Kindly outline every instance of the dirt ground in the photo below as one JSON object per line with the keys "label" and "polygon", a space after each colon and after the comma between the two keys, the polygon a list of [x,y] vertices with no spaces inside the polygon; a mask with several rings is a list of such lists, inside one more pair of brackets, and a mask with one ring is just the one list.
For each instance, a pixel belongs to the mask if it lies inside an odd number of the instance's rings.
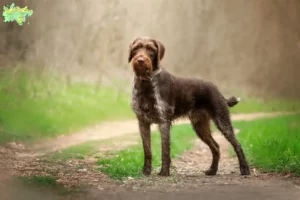
{"label": "dirt ground", "polygon": [[[138,179],[128,178],[127,180],[119,181],[112,180],[104,174],[98,171],[93,158],[83,160],[79,159],[73,159],[62,162],[50,162],[48,158],[43,154],[33,154],[33,156],[29,156],[31,151],[21,145],[15,145],[8,148],[0,147],[0,163],[1,169],[6,173],[0,173],[0,185],[1,199],[27,199],[38,199],[42,198],[57,199],[162,199],[217,199],[221,198],[225,199],[251,199],[255,198],[260,199],[300,199],[300,179],[287,176],[282,176],[274,174],[263,174],[253,168],[251,170],[251,176],[243,177],[239,174],[238,162],[236,157],[231,157],[228,152],[229,144],[222,135],[217,132],[213,134],[215,139],[220,145],[221,149],[221,160],[218,174],[212,177],[204,175],[203,171],[207,169],[211,161],[211,154],[209,148],[199,140],[196,140],[194,148],[186,152],[176,159],[173,160],[172,173],[170,177],[163,178],[156,176],[157,172],[155,169],[150,177],[145,177]],[[76,193],[65,195],[56,194],[55,190],[48,190],[37,188],[29,188],[13,181],[10,177],[21,176],[31,176],[33,175],[54,175],[58,177],[57,182],[69,188],[76,189],[79,185],[82,190],[80,193]],[[256,118],[253,116],[263,117],[263,114],[255,114],[253,115],[233,115],[233,119],[240,119],[250,120]],[[125,138],[119,140],[120,144],[126,142]],[[127,139],[132,141],[132,135]],[[118,146],[118,141],[112,145]],[[265,117],[276,116],[270,114]],[[125,136],[128,131],[124,131]],[[122,148],[126,148],[125,144]]]}
{"label": "dirt ground", "polygon": [[[138,133],[137,121],[135,120],[117,121],[113,121],[105,122],[95,126],[84,129],[74,134],[65,136],[63,135],[53,139],[43,141],[39,141],[34,144],[30,144],[30,149],[35,156],[59,150],[60,149],[66,148],[70,146],[79,144],[87,141],[98,140],[102,140],[111,138],[118,137],[134,133]],[[232,120],[240,120],[249,121],[254,119],[263,118],[268,118],[277,116],[281,115],[288,115],[294,112],[274,112],[272,113],[261,113],[239,114],[234,114],[231,116]],[[186,124],[190,122],[184,119],[183,120],[179,120],[174,123],[176,124]],[[153,126],[151,131],[157,130],[157,126]]]}

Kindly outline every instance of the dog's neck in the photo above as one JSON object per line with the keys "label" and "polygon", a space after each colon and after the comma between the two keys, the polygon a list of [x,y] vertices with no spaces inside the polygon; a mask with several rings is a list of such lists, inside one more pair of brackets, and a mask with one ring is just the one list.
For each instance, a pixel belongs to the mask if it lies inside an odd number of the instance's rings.
{"label": "dog's neck", "polygon": [[139,77],[135,75],[137,74],[134,74],[137,79],[143,81],[152,81],[152,79],[156,76],[162,71],[160,66],[159,68],[151,72],[146,76],[148,77]]}
{"label": "dog's neck", "polygon": [[159,68],[151,72],[150,72],[149,76],[151,79],[155,76],[159,74],[161,71],[161,67],[159,67]]}

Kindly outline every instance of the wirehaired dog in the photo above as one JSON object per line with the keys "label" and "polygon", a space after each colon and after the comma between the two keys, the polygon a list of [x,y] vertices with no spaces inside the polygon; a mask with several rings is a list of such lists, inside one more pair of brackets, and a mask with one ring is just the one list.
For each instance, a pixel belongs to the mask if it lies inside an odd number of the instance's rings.
{"label": "wirehaired dog", "polygon": [[171,159],[170,156],[170,131],[173,120],[183,117],[189,117],[194,130],[200,139],[208,145],[212,153],[212,162],[210,168],[204,173],[207,175],[215,175],[218,170],[220,155],[219,144],[212,138],[210,127],[210,120],[211,118],[217,127],[231,144],[235,151],[239,161],[240,171],[241,175],[249,175],[250,171],[242,148],[235,136],[230,117],[229,108],[237,104],[240,100],[234,96],[226,100],[216,86],[212,83],[197,79],[192,79],[177,77],[171,74],[161,67],[160,61],[164,58],[165,48],[161,42],[154,39],[143,37],[145,38],[137,38],[129,45],[129,54],[128,63],[132,61],[132,65],[135,77],[132,94],[131,106],[136,115],[143,145],[144,155],[144,160],[143,175],[150,175],[152,168],[151,139],[150,124],[158,124],[162,143],[162,166],[159,175],[164,176],[169,176]]}

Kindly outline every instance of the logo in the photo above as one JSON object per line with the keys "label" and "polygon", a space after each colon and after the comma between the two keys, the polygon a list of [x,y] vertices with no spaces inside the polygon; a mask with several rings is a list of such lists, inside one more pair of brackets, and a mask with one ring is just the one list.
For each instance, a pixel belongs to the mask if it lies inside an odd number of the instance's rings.
{"label": "logo", "polygon": [[[22,26],[26,21],[27,18],[32,16],[33,12],[33,10],[28,10],[26,5],[24,8],[21,8],[17,6],[15,8],[15,4],[13,3],[8,7],[9,6],[4,6],[3,9],[3,14],[2,14],[4,18],[4,22],[13,22],[15,21],[18,25]],[[29,21],[28,24],[30,23]]]}

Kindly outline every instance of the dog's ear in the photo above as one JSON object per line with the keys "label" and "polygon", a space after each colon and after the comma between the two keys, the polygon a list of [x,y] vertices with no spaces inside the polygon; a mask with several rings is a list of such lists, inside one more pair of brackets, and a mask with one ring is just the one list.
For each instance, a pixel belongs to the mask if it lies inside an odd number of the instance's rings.
{"label": "dog's ear", "polygon": [[129,52],[128,59],[128,63],[130,63],[132,59],[133,55],[132,54],[132,49],[133,45],[141,38],[138,38],[134,39],[130,44],[129,46],[129,50],[128,54]]}
{"label": "dog's ear", "polygon": [[165,48],[163,44],[159,41],[158,40],[154,40],[154,42],[158,49],[158,56],[159,60],[162,60],[164,56],[165,52]]}

